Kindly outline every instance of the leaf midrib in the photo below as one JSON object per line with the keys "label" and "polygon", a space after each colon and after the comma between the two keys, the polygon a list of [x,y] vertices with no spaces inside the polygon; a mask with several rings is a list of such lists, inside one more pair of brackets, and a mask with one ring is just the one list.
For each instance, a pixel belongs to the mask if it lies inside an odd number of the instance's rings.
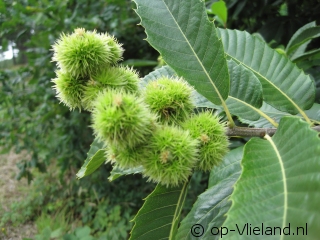
{"label": "leaf midrib", "polygon": [[230,96],[227,97],[229,98],[239,102],[257,112],[260,116],[264,118],[271,123],[274,127],[278,127],[278,124],[272,119],[262,111],[259,109],[255,107],[240,99]]}
{"label": "leaf midrib", "polygon": [[254,73],[254,74],[263,79],[276,89],[279,92],[284,96],[285,96],[286,99],[298,110],[302,116],[305,116],[304,112],[292,99],[279,88],[272,82],[268,79],[252,68],[243,62],[242,62],[236,58],[232,56],[226,52],[225,53],[226,55],[236,62],[243,65],[245,67]]}
{"label": "leaf midrib", "polygon": [[[224,100],[221,95],[216,86],[212,80],[210,76],[205,68],[194,50],[191,45],[187,38],[180,27],[178,23],[172,14],[167,5],[164,0],[163,2],[164,4],[172,18],[177,27],[184,38],[187,44],[188,44],[190,48],[197,60],[207,77],[214,88],[221,102],[224,103]],[[219,75],[221,72],[222,71],[219,71]]]}
{"label": "leaf midrib", "polygon": [[[288,200],[288,195],[287,197],[288,192],[287,187],[287,180],[284,166],[282,157],[281,157],[280,153],[277,148],[273,140],[270,136],[266,134],[265,137],[266,140],[269,141],[277,156],[281,170],[283,182],[284,194],[284,207],[283,216],[282,229],[284,229],[287,219]],[[284,235],[281,235],[281,240],[283,239]]]}

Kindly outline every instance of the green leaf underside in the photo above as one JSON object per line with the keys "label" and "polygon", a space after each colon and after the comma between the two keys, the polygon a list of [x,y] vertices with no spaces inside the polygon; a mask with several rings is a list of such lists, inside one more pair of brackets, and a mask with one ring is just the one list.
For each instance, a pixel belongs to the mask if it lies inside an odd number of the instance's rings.
{"label": "green leaf underside", "polygon": [[256,111],[262,106],[262,87],[259,81],[255,75],[250,71],[241,65],[238,65],[234,60],[228,60],[228,67],[229,71],[231,88],[229,96],[226,102],[227,106],[232,114],[240,117],[245,119],[254,120],[259,120],[260,114]]}
{"label": "green leaf underside", "polygon": [[[279,231],[276,231],[270,239],[303,239],[302,234],[302,230],[300,230],[300,236],[297,236],[297,227],[305,227],[307,222],[308,228],[308,239],[318,239],[319,235],[320,211],[319,205],[320,193],[320,164],[319,160],[320,152],[320,140],[316,131],[311,130],[308,124],[300,119],[295,117],[285,117],[281,119],[277,133],[272,137],[266,136],[267,140],[255,138],[251,139],[245,146],[242,164],[243,171],[239,180],[236,184],[233,194],[231,195],[232,205],[227,215],[227,219],[223,226],[236,230],[236,223],[241,230],[246,223],[250,223],[252,228],[257,227],[262,228],[263,222],[265,232],[267,227],[278,227],[282,228],[290,226],[291,232],[295,232],[295,236],[287,236],[283,234],[279,237]],[[256,235],[245,234],[239,235],[238,231],[232,232],[229,231],[228,239],[257,239]]]}
{"label": "green leaf underside", "polygon": [[[273,119],[275,122],[279,123],[280,119],[285,116],[290,116],[290,114],[285,112],[280,111],[274,108],[268,104],[264,102],[261,108],[259,109]],[[243,123],[249,124],[249,126],[251,126],[259,128],[274,128],[274,127],[268,120],[263,117],[260,117],[258,120],[254,121],[253,121],[246,119],[240,118],[239,120]]]}
{"label": "green leaf underside", "polygon": [[214,104],[200,94],[195,91],[192,96],[194,100],[195,106],[201,108],[209,108],[222,110],[224,109],[220,106]]}
{"label": "green leaf underside", "polygon": [[286,52],[288,56],[295,54],[298,48],[302,45],[307,42],[309,43],[311,39],[315,38],[320,36],[320,27],[318,26],[316,26],[316,22],[314,21],[315,22],[311,22],[305,25],[296,31],[296,32],[291,38],[286,48]]}
{"label": "green leaf underside", "polygon": [[186,196],[188,183],[186,183],[178,187],[168,187],[158,184],[154,191],[146,198],[144,204],[137,214],[133,220],[135,224],[131,232],[130,240],[136,240],[134,239],[145,240],[165,240],[163,239],[173,240],[180,220],[180,215],[184,202]]}
{"label": "green leaf underside", "polygon": [[87,154],[87,158],[84,163],[83,165],[76,175],[79,179],[89,175],[92,173],[102,165],[105,161],[105,153],[103,149],[103,143],[101,142],[96,138],[93,143],[92,143],[89,151]]}
{"label": "green leaf underside", "polygon": [[112,170],[108,179],[110,182],[115,180],[120,177],[124,175],[135,174],[142,173],[143,171],[143,167],[141,166],[133,168],[125,169],[120,168],[115,165]]}
{"label": "green leaf underside", "polygon": [[316,103],[314,103],[312,107],[308,110],[305,111],[309,118],[314,121],[318,123],[319,125],[320,123],[320,104]]}
{"label": "green leaf underside", "polygon": [[320,58],[319,56],[320,50],[320,49],[314,49],[316,50],[312,50],[310,51],[304,52],[298,55],[298,54],[293,58],[291,59],[296,63],[300,62],[298,61],[303,61],[307,59],[311,59],[311,60]]}
{"label": "green leaf underside", "polygon": [[[279,123],[281,118],[285,116],[293,116],[288,113],[280,111],[274,108],[268,104],[264,102],[260,110],[271,118],[276,122]],[[239,120],[244,123],[248,124],[251,126],[259,128],[272,128],[274,127],[268,120],[261,116],[258,120],[254,121],[253,121],[246,119],[240,118]],[[315,103],[310,109],[305,111],[306,115],[313,121],[319,123],[320,121],[320,104]],[[295,116],[302,116],[299,114]]]}
{"label": "green leaf underside", "polygon": [[254,73],[258,78],[262,84],[264,101],[276,108],[282,111],[296,114],[304,111],[301,109],[309,109],[313,104],[315,96],[315,89],[313,81],[284,56],[278,53],[269,47],[262,41],[246,32],[234,30],[219,29],[219,31],[225,50],[227,57],[232,59],[245,67]]}
{"label": "green leaf underside", "polygon": [[307,41],[302,44],[295,50],[293,54],[289,56],[290,60],[296,63],[299,60],[296,58],[300,58],[300,56],[303,56],[306,50],[308,45],[311,41],[312,40],[309,40]]}
{"label": "green leaf underside", "polygon": [[141,24],[145,27],[147,35],[147,40],[153,47],[159,51],[167,64],[174,69],[176,73],[190,83],[201,94],[209,100],[218,105],[222,103],[227,98],[229,91],[229,79],[227,66],[221,39],[218,38],[216,30],[213,23],[209,21],[206,12],[204,2],[199,0],[192,0],[188,1],[180,0],[175,1],[167,0],[133,0],[137,5],[137,13],[141,19]]}
{"label": "green leaf underside", "polygon": [[205,192],[198,196],[198,199],[189,213],[182,221],[177,234],[176,239],[198,239],[200,238],[193,237],[190,230],[194,224],[201,224],[204,228],[204,234],[201,239],[218,239],[219,236],[213,236],[209,230],[214,226],[220,228],[227,217],[225,216],[231,205],[231,201],[229,201],[229,197],[232,193],[234,184],[240,176],[241,170],[240,162],[242,157],[243,147],[240,147],[229,152],[225,157],[222,163],[211,171],[208,188]]}

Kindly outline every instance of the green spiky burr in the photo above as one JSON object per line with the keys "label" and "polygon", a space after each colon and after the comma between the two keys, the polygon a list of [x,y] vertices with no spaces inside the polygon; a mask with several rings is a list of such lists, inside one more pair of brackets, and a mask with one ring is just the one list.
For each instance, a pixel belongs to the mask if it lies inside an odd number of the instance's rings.
{"label": "green spiky burr", "polygon": [[80,111],[81,109],[81,100],[83,96],[84,88],[84,83],[86,80],[81,79],[71,76],[68,72],[64,72],[61,70],[56,71],[57,77],[51,81],[54,83],[53,88],[55,89],[57,98],[63,103],[71,110],[73,110],[77,107]]}
{"label": "green spiky burr", "polygon": [[192,101],[191,95],[193,90],[184,80],[175,78],[171,79],[166,77],[162,77],[154,81],[149,82],[146,87],[144,94],[145,100],[148,105],[153,112],[157,113],[160,117],[161,122],[170,124],[175,123],[179,123],[186,120],[190,115],[195,107]]}
{"label": "green spiky burr", "polygon": [[152,137],[145,152],[146,157],[143,159],[144,175],[148,177],[149,181],[158,182],[164,185],[176,186],[188,180],[197,161],[198,157],[198,140],[193,139],[190,135],[188,131],[185,131],[176,126],[172,126],[164,125],[157,128]]}
{"label": "green spiky burr", "polygon": [[101,70],[109,65],[115,64],[121,57],[123,50],[120,44],[117,43],[115,39],[107,34],[100,34],[95,31],[87,31],[82,28],[78,28],[71,34],[62,34],[53,46],[54,55],[52,60],[57,62],[57,66],[64,71],[70,73],[74,77],[79,78],[77,77],[87,78],[100,72]]}
{"label": "green spiky burr", "polygon": [[145,142],[147,136],[151,134],[156,124],[157,118],[147,107],[142,98],[136,96],[136,95],[117,90],[106,90],[98,94],[97,98],[93,101],[92,121],[93,121],[92,125],[94,132],[99,139],[110,142],[117,145],[127,147],[133,147],[140,143]]}
{"label": "green spiky burr", "polygon": [[197,164],[197,169],[205,171],[211,171],[213,167],[219,164],[222,160],[225,155],[228,151],[229,142],[225,132],[226,125],[223,123],[221,123],[219,117],[214,115],[210,112],[203,112],[195,115],[182,124],[182,127],[187,130],[189,130],[192,137],[198,139],[200,143],[199,148],[199,160]]}

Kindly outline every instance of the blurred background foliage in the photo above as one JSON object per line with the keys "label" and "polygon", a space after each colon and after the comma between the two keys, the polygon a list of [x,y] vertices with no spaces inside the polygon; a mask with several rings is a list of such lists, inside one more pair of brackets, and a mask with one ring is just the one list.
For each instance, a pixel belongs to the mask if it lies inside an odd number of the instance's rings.
{"label": "blurred background foliage", "polygon": [[[320,22],[320,0],[314,0],[310,1],[306,0],[263,0],[259,1],[241,0],[225,0],[228,11],[228,20],[226,27],[230,29],[246,30],[250,33],[259,33],[262,35],[266,42],[270,43],[274,46],[282,45],[286,46],[293,34],[301,27],[310,22],[315,21]],[[220,0],[207,0],[206,4],[209,9],[212,4]],[[313,44],[320,46],[318,41]]]}
{"label": "blurred background foliage", "polygon": [[[51,46],[62,32],[69,33],[78,27],[83,27],[89,30],[95,29],[99,32],[108,32],[116,36],[125,47],[124,60],[132,59],[147,60],[153,60],[153,66],[139,68],[141,75],[149,72],[156,63],[158,55],[144,40],[145,36],[143,29],[137,25],[139,20],[133,10],[131,1],[123,0],[105,1],[69,0],[46,0],[0,0],[0,35],[2,52],[13,48],[14,58],[0,62],[0,142],[2,153],[7,152],[13,147],[17,153],[27,150],[26,158],[21,160],[18,165],[20,172],[17,178],[26,177],[32,184],[34,191],[30,192],[29,197],[22,202],[12,204],[11,211],[1,214],[0,225],[4,226],[9,223],[16,224],[39,218],[53,221],[51,215],[60,214],[60,219],[56,220],[56,224],[65,223],[66,226],[37,226],[40,234],[39,239],[45,239],[52,234],[59,234],[55,230],[60,229],[66,232],[71,229],[67,225],[78,219],[80,226],[87,225],[92,229],[91,233],[97,236],[109,234],[110,239],[120,234],[125,240],[132,224],[128,223],[142,204],[142,198],[148,195],[153,188],[153,184],[145,184],[140,176],[132,176],[110,183],[107,179],[112,166],[107,166],[102,168],[90,177],[82,180],[75,180],[75,173],[81,166],[93,140],[92,132],[90,128],[90,118],[87,112],[71,111],[57,101],[52,86],[51,79],[55,77],[55,66],[51,61],[52,54]],[[129,191],[136,187],[139,191]],[[32,169],[39,169],[38,173]]]}
{"label": "blurred background foliage", "polygon": [[[141,77],[148,73],[157,65],[158,54],[145,40],[146,36],[142,27],[137,25],[140,20],[133,10],[134,4],[129,0],[106,0],[102,1],[82,0],[0,0],[0,44],[1,52],[12,51],[13,59],[0,59],[0,151],[7,152],[13,148],[18,153],[24,150],[29,154],[17,164],[20,171],[17,178],[26,177],[32,186],[29,196],[22,202],[12,203],[10,211],[0,214],[0,228],[9,224],[16,225],[29,220],[35,221],[39,232],[35,239],[127,239],[132,225],[130,221],[142,205],[142,199],[152,191],[154,184],[147,183],[139,174],[120,178],[110,183],[107,178],[111,169],[110,164],[102,167],[89,177],[79,180],[75,180],[75,174],[82,164],[93,140],[92,132],[90,128],[90,118],[87,112],[70,111],[55,99],[51,81],[55,76],[55,66],[51,61],[52,54],[51,46],[62,32],[69,33],[75,28],[82,27],[91,30],[95,29],[99,32],[108,32],[113,35],[122,43],[125,50],[124,63],[135,67],[139,70]],[[307,23],[317,20],[319,24],[320,1],[276,0],[251,1],[245,0],[225,0],[228,16],[225,23],[215,21],[218,26],[258,33],[274,48],[284,48],[295,31]],[[198,194],[206,188],[207,174],[196,173],[192,180],[185,210],[190,209]],[[319,90],[319,64],[308,69],[312,73]],[[215,18],[211,7],[218,1],[208,0],[206,4],[210,18]],[[313,40],[308,46],[319,46],[319,40]]]}

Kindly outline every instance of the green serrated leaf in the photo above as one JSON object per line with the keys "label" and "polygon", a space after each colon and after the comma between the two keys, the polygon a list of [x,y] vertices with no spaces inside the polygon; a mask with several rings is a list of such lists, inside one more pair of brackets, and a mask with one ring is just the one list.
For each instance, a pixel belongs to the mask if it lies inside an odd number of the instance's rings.
{"label": "green serrated leaf", "polygon": [[234,30],[229,30],[219,29],[227,57],[232,59],[238,63],[241,64],[256,75],[262,84],[264,101],[281,111],[288,112],[294,114],[301,113],[307,120],[307,117],[304,113],[303,109],[309,109],[313,104],[315,96],[315,89],[314,84],[310,77],[297,67],[284,56],[267,46],[266,43],[246,32]]}
{"label": "green serrated leaf", "polygon": [[309,43],[311,39],[316,38],[320,36],[320,26],[316,26],[316,22],[314,21],[315,22],[311,22],[298,29],[295,33],[291,38],[286,48],[286,52],[288,56],[291,56],[295,54],[298,48],[302,45],[307,42]]}
{"label": "green serrated leaf", "polygon": [[320,57],[319,52],[320,54],[320,49],[316,49],[314,50],[313,50],[301,53],[302,54],[297,55],[293,58],[291,58],[293,62],[298,63],[307,59],[316,60],[314,59],[319,59]]}
{"label": "green serrated leaf", "polygon": [[130,240],[137,240],[135,239],[144,240],[162,240],[164,239],[173,240],[175,236],[180,219],[180,214],[183,206],[187,191],[188,182],[178,187],[168,187],[158,184],[154,191],[146,198],[144,204],[137,214],[133,220],[135,224],[131,232]]}
{"label": "green serrated leaf", "polygon": [[216,30],[213,23],[209,21],[206,12],[204,2],[199,0],[182,1],[162,0],[134,0],[137,6],[137,13],[141,19],[141,24],[145,27],[147,35],[147,40],[153,47],[159,51],[167,64],[174,69],[176,73],[190,83],[198,92],[211,101],[216,104],[224,104],[224,100],[228,97],[229,89],[229,79],[227,66],[222,44],[221,39],[218,38]]}
{"label": "green serrated leaf", "polygon": [[[267,104],[264,102],[260,110],[261,111],[274,120],[275,122],[279,123],[281,118],[285,116],[293,116],[288,113],[280,111]],[[261,116],[258,120],[254,121],[253,121],[246,119],[240,118],[239,120],[244,123],[248,124],[250,126],[261,128],[273,128],[274,126],[265,118]],[[312,121],[315,123],[320,124],[320,104],[315,103],[311,108],[305,111],[306,114],[310,119]],[[295,116],[302,116],[299,114]]]}
{"label": "green serrated leaf", "polygon": [[144,172],[143,171],[143,167],[141,166],[133,168],[125,169],[120,168],[116,166],[114,166],[112,170],[108,179],[110,182],[113,181],[118,178],[124,175],[135,174]]}
{"label": "green serrated leaf", "polygon": [[312,107],[308,110],[305,111],[309,118],[313,121],[318,124],[320,124],[320,104],[316,103],[314,103]]}
{"label": "green serrated leaf", "polygon": [[310,40],[307,41],[302,44],[295,50],[293,54],[289,56],[290,60],[294,62],[298,61],[297,60],[297,58],[298,58],[304,54],[308,46],[308,44],[312,41]]}
{"label": "green serrated leaf", "polygon": [[93,143],[92,143],[89,151],[87,155],[87,159],[85,161],[83,165],[76,175],[79,179],[89,175],[95,171],[97,169],[106,161],[105,156],[105,152],[103,148],[104,146],[102,142],[101,142],[96,138]]}
{"label": "green serrated leaf", "polygon": [[[233,186],[239,177],[241,172],[241,168],[240,164],[243,152],[243,147],[240,147],[229,152],[225,157],[222,163],[211,171],[210,176],[208,189],[198,197],[196,202],[191,210],[181,223],[176,238],[177,240],[196,239],[200,236],[195,233],[203,230],[201,239],[218,239],[219,235],[213,236],[210,231],[213,226],[219,228],[220,228],[225,220],[225,215],[231,205],[229,198],[233,190]],[[194,229],[194,224],[199,224],[204,228]]]}
{"label": "green serrated leaf", "polygon": [[252,120],[256,120],[260,118],[259,109],[262,104],[262,87],[260,82],[254,74],[250,71],[241,65],[242,64],[238,65],[234,60],[229,60],[228,64],[230,79],[231,88],[229,96],[226,103],[231,113],[242,118]]}
{"label": "green serrated leaf", "polygon": [[[228,233],[228,239],[257,239],[256,235],[248,233],[245,228],[247,223],[251,229],[257,227],[257,232],[264,233],[264,238],[267,232],[269,233],[268,239],[318,239],[319,235],[320,211],[319,205],[320,193],[320,164],[319,160],[320,152],[320,139],[317,132],[311,129],[307,123],[296,117],[284,117],[281,120],[276,133],[272,138],[266,135],[265,140],[254,138],[249,141],[245,146],[242,164],[243,171],[231,197],[232,205],[227,215],[227,219],[223,226],[237,231]],[[286,227],[286,233],[291,232],[291,235],[284,235],[282,230]],[[304,228],[304,236],[301,229],[297,233],[299,227]],[[277,227],[281,229],[281,236],[279,230],[271,230]],[[241,231],[245,229],[242,236],[237,229]]]}
{"label": "green serrated leaf", "polygon": [[[263,112],[268,116],[274,120],[275,122],[279,123],[281,118],[285,116],[290,116],[290,114],[285,112],[280,111],[276,109],[268,104],[264,102],[261,108],[259,109]],[[254,127],[261,128],[274,128],[274,126],[265,118],[264,117],[260,117],[258,120],[252,121],[247,119],[239,118],[240,121]]]}

